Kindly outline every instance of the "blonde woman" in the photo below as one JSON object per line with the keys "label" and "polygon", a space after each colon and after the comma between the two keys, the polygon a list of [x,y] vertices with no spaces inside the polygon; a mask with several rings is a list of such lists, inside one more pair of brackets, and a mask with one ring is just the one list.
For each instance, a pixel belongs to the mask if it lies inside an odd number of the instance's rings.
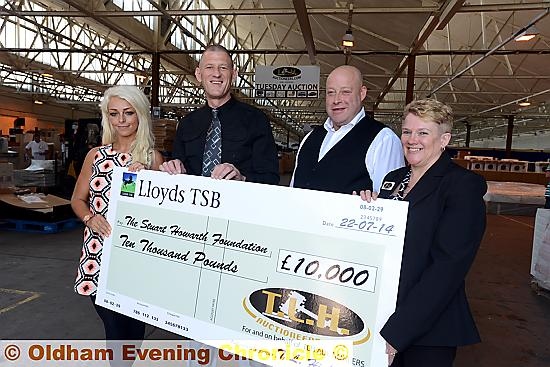
{"label": "blonde woman", "polygon": [[95,297],[104,238],[111,234],[111,226],[105,217],[109,200],[113,166],[126,167],[133,172],[142,169],[158,170],[163,160],[161,154],[153,149],[154,144],[149,101],[142,91],[133,86],[114,86],[106,91],[100,105],[102,116],[102,146],[94,148],[87,154],[71,199],[72,209],[85,225],[83,246],[75,284],[75,291],[79,294],[91,297],[97,312],[105,326],[106,339],[113,340],[143,339],[146,324],[139,321],[109,310],[95,304]]}

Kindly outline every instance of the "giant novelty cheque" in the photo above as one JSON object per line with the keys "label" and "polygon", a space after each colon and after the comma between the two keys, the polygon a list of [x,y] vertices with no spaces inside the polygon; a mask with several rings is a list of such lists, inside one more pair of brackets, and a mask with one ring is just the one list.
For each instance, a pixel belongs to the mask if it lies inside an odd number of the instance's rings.
{"label": "giant novelty cheque", "polygon": [[368,203],[356,196],[183,175],[172,175],[153,171],[127,172],[122,168],[114,168],[108,218],[114,228],[103,249],[97,304],[172,332],[225,349],[231,349],[226,341],[304,341],[327,340],[352,346],[352,354],[336,353],[358,367],[386,366],[385,341],[378,333],[395,308],[407,214],[407,203],[381,199]]}

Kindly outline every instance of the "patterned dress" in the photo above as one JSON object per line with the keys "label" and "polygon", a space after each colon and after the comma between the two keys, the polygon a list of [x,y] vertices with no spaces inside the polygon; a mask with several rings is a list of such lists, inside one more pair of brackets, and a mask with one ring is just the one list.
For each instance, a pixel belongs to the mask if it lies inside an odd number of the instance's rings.
{"label": "patterned dress", "polygon": [[[110,192],[112,171],[114,166],[123,167],[128,167],[132,160],[130,153],[119,153],[113,150],[111,145],[107,145],[99,148],[96,152],[92,166],[92,172],[89,184],[90,191],[89,200],[89,204],[91,213],[106,216]],[[94,295],[97,289],[103,242],[102,238],[85,226],[84,233],[84,241],[75,283],[75,291],[82,295]]]}

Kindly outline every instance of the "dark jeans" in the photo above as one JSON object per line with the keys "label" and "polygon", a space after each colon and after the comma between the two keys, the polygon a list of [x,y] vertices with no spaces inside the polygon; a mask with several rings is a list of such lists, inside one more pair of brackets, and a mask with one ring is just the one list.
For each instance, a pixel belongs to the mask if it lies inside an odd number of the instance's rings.
{"label": "dark jeans", "polygon": [[404,351],[397,353],[391,367],[452,367],[456,354],[457,347],[414,346],[413,346]]}
{"label": "dark jeans", "polygon": [[143,340],[145,333],[145,323],[127,316],[118,313],[97,305],[95,302],[95,296],[90,296],[90,297],[98,315],[99,315],[103,322],[105,330],[105,336],[106,340]]}
{"label": "dark jeans", "polygon": [[544,208],[546,209],[550,209],[550,197],[546,197],[546,200]]}

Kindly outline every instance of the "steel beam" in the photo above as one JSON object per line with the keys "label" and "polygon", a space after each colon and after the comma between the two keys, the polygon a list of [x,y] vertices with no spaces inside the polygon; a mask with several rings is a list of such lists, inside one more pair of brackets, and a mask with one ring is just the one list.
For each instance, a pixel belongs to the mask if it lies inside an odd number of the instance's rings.
{"label": "steel beam", "polygon": [[306,48],[309,58],[311,64],[314,65],[316,64],[316,50],[308,15],[308,11],[306,8],[304,0],[293,0],[293,4],[303,37]]}
{"label": "steel beam", "polygon": [[[294,8],[264,8],[260,9],[254,8],[237,9],[229,8],[219,8],[215,9],[193,9],[167,10],[166,13],[172,16],[195,16],[212,15],[216,16],[225,15],[255,16],[260,15],[284,15],[293,16],[297,13]],[[548,8],[548,2],[540,2],[536,3],[522,3],[512,4],[506,3],[486,5],[463,5],[456,13],[504,12],[513,11],[526,11],[539,10]],[[431,6],[421,7],[368,7],[354,8],[354,14],[415,14],[422,13],[429,14],[439,11],[438,7]],[[124,17],[147,16],[160,16],[164,14],[160,11],[154,10],[121,11],[95,10],[95,15],[101,17]],[[89,17],[85,13],[79,10],[31,11],[22,10],[16,12],[16,15],[32,15],[46,17]],[[342,7],[340,8],[309,8],[307,13],[312,14],[347,14],[349,9]],[[0,16],[10,15],[0,9]]]}

